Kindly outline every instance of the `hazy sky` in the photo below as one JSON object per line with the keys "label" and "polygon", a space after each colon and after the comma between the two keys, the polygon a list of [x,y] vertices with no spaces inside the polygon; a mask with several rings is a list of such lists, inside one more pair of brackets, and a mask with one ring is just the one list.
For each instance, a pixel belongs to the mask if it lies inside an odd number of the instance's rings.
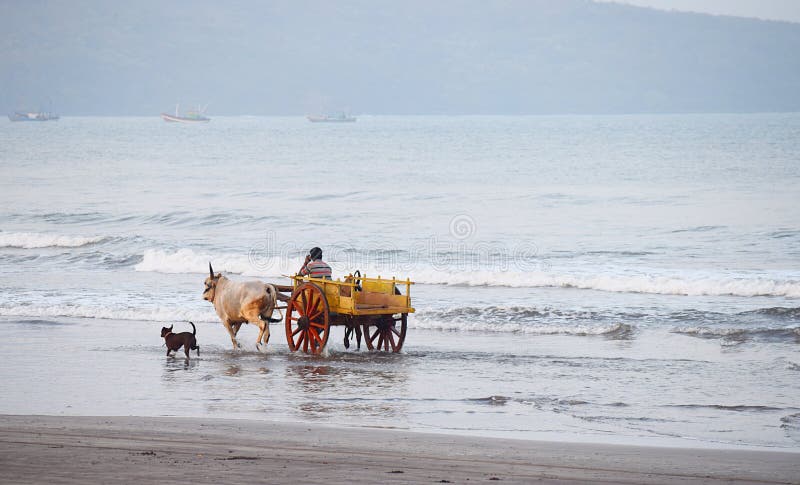
{"label": "hazy sky", "polygon": [[621,3],[671,10],[689,11],[724,15],[728,15],[787,21],[800,22],[800,0],[594,0],[599,1]]}
{"label": "hazy sky", "polygon": [[[64,115],[150,115],[180,106],[211,103],[211,115],[290,115],[344,111],[378,114],[539,114],[783,112],[800,110],[800,11],[796,23],[671,12],[618,3],[593,3],[589,0],[412,0],[394,1],[354,0],[240,0],[223,5],[217,0],[138,0],[134,2],[39,0],[34,1],[0,0],[0,112],[51,107]],[[800,0],[617,0],[647,5],[708,7],[711,13],[772,16],[782,4],[784,14],[800,9]],[[734,12],[735,6],[751,8]]]}

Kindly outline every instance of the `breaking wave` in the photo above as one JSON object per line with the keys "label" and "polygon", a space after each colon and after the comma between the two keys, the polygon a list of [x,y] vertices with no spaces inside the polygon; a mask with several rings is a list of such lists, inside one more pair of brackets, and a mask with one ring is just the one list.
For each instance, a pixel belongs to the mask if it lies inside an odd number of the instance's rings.
{"label": "breaking wave", "polygon": [[53,247],[64,247],[71,248],[84,246],[101,242],[108,238],[101,236],[84,237],[86,236],[72,236],[44,233],[8,233],[0,232],[0,247],[29,249]]}
{"label": "breaking wave", "polygon": [[[770,296],[800,298],[800,280],[759,277],[717,276],[708,277],[674,276],[663,276],[647,274],[568,274],[564,271],[449,270],[437,269],[425,263],[411,264],[406,268],[387,268],[360,266],[361,272],[371,275],[395,275],[399,277],[409,277],[417,283],[438,285],[508,287],[554,287],[599,290],[608,292],[700,296]],[[209,260],[213,263],[215,270],[249,276],[275,277],[295,272],[301,263],[301,258],[267,257],[256,254],[234,254],[204,253],[185,248],[174,251],[158,249],[146,249],[141,260],[135,267],[135,271],[151,271],[165,273],[205,273]],[[344,275],[351,271],[357,263],[330,262],[335,274]]]}
{"label": "breaking wave", "polygon": [[672,332],[702,338],[715,339],[719,338],[736,341],[756,340],[767,341],[773,341],[800,340],[800,327],[784,328],[734,328],[688,327],[677,327]]}
{"label": "breaking wave", "polygon": [[796,442],[800,442],[800,413],[796,413],[785,416],[780,419],[781,423],[780,428],[783,429],[787,436]]}
{"label": "breaking wave", "polygon": [[86,318],[112,320],[123,320],[169,322],[176,321],[212,322],[219,321],[210,306],[207,311],[160,307],[147,309],[135,308],[104,307],[102,308],[87,306],[57,305],[46,306],[18,305],[19,306],[0,307],[0,316],[48,318],[62,317],[77,318]]}
{"label": "breaking wave", "polygon": [[197,252],[191,249],[180,249],[176,251],[167,251],[159,249],[146,249],[141,261],[134,266],[135,271],[169,273],[207,273],[209,261],[213,265],[215,272],[221,272],[253,276],[280,276],[287,273],[296,271],[301,265],[302,261],[298,258],[290,271],[288,263],[281,264],[277,257],[268,261],[251,259],[246,255]]}
{"label": "breaking wave", "polygon": [[[631,336],[635,330],[633,326],[618,322],[591,323],[587,321],[555,321],[549,322],[545,319],[532,320],[521,315],[527,312],[536,312],[536,310],[525,310],[521,312],[510,309],[505,310],[496,308],[485,312],[475,311],[471,317],[468,313],[457,316],[451,311],[438,311],[422,312],[415,314],[410,318],[409,325],[415,328],[454,331],[467,331],[513,333],[535,335],[607,336],[606,337],[625,339]],[[502,318],[503,314],[507,314],[509,318]]]}
{"label": "breaking wave", "polygon": [[746,277],[687,277],[643,275],[639,274],[613,275],[559,274],[555,272],[497,272],[479,271],[458,273],[435,271],[413,272],[412,279],[421,283],[473,286],[544,287],[555,287],[597,290],[611,292],[698,296],[775,296],[800,298],[800,281]]}
{"label": "breaking wave", "polygon": [[791,320],[800,320],[800,307],[791,308],[783,307],[771,307],[769,308],[765,308],[744,312],[739,313],[739,315],[745,315],[766,316],[776,318]]}

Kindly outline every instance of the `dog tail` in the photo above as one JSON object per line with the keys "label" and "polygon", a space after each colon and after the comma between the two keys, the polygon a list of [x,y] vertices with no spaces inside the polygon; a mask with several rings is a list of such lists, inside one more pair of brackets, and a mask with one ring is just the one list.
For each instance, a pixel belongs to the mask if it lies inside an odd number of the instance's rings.
{"label": "dog tail", "polygon": [[192,334],[193,336],[196,335],[196,328],[194,324],[192,324],[194,323],[190,321],[188,322],[193,328],[193,332]]}

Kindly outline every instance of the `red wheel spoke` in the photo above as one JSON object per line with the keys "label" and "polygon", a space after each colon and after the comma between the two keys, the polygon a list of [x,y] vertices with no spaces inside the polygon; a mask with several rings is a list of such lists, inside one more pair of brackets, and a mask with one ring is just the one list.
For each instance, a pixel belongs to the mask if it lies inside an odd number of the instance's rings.
{"label": "red wheel spoke", "polygon": [[293,351],[301,350],[307,353],[319,353],[324,349],[329,337],[329,307],[323,290],[316,284],[309,282],[302,282],[294,291],[287,307],[287,315],[285,319],[285,329],[289,346],[294,346]]}
{"label": "red wheel spoke", "polygon": [[312,338],[312,344],[315,339],[317,343],[321,343],[322,340],[318,332],[312,328],[309,329],[309,334],[310,334]]}
{"label": "red wheel spoke", "polygon": [[391,328],[391,332],[395,334],[399,339],[401,336],[400,332],[395,328],[397,327],[392,326]]}
{"label": "red wheel spoke", "polygon": [[376,328],[376,332],[373,335],[369,336],[369,332],[367,335],[371,344],[374,343],[375,339],[378,335],[379,333]]}
{"label": "red wheel spoke", "polygon": [[313,292],[309,294],[309,299],[308,312],[309,314],[316,310],[318,310],[320,305],[317,304],[321,303],[317,300],[317,294],[316,296]]}

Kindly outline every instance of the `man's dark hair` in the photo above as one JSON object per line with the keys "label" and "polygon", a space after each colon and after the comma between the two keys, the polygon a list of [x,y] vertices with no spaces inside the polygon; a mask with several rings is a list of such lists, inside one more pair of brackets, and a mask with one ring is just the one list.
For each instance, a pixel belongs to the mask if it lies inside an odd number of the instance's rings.
{"label": "man's dark hair", "polygon": [[314,247],[309,251],[309,255],[310,255],[312,260],[317,260],[322,258],[322,250],[318,247]]}

